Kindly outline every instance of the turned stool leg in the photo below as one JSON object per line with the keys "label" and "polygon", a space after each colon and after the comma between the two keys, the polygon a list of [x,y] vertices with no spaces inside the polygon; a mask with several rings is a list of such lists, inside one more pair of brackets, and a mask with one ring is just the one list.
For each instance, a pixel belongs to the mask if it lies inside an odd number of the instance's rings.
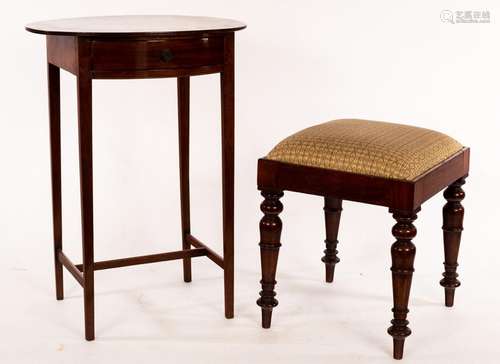
{"label": "turned stool leg", "polygon": [[269,328],[271,324],[272,309],[279,303],[275,298],[276,294],[274,288],[276,283],[275,279],[280,243],[280,236],[282,227],[282,223],[278,215],[282,212],[283,206],[279,199],[283,196],[283,192],[272,192],[264,191],[260,194],[265,198],[261,205],[261,211],[265,214],[260,223],[260,242],[262,279],[261,281],[262,289],[257,304],[261,307],[262,313],[262,328]]}
{"label": "turned stool leg", "polygon": [[393,338],[393,355],[394,359],[402,359],[405,338],[411,334],[411,330],[407,327],[408,323],[407,319],[408,305],[412,276],[414,270],[413,266],[416,249],[411,240],[416,236],[416,229],[412,222],[417,218],[416,211],[406,211],[390,210],[397,222],[392,229],[393,236],[397,239],[391,248],[392,265],[391,269],[392,273],[393,297],[394,306],[392,310],[395,318],[391,321],[392,325],[387,331]]}
{"label": "turned stool leg", "polygon": [[340,260],[337,255],[338,253],[337,248],[338,242],[337,238],[342,208],[342,200],[335,198],[325,197],[325,203],[324,208],[325,216],[326,238],[325,242],[326,248],[324,251],[324,256],[321,260],[324,262],[326,270],[326,282],[333,282],[334,276],[335,266]]}
{"label": "turned stool leg", "polygon": [[452,307],[454,303],[454,298],[455,288],[460,286],[460,281],[457,279],[458,275],[456,272],[458,265],[457,261],[463,225],[464,209],[460,202],[464,199],[465,194],[461,187],[465,182],[465,178],[460,178],[449,186],[444,192],[444,196],[447,202],[443,208],[443,228],[445,263],[444,261],[445,271],[443,274],[443,279],[439,282],[445,289],[445,306]]}

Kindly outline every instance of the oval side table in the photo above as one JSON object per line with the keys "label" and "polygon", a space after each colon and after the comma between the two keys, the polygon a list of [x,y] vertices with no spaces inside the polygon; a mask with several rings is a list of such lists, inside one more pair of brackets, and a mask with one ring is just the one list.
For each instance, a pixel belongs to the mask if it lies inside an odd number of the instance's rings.
{"label": "oval side table", "polygon": [[[204,17],[158,15],[145,16],[116,16],[64,19],[33,23],[26,26],[27,31],[46,35],[47,50],[53,221],[56,296],[58,300],[63,300],[63,266],[67,269],[84,289],[85,338],[92,341],[95,337],[94,320],[94,271],[99,270],[178,259],[183,259],[184,282],[191,282],[191,257],[206,256],[224,270],[225,318],[234,316],[234,40],[234,32],[245,28],[244,24],[234,20]],[[134,79],[176,77],[178,94],[179,151],[182,236],[182,250],[158,254],[94,262],[93,243],[92,116],[92,79]],[[222,139],[223,257],[216,253],[191,234],[190,221],[189,176],[189,102],[190,76],[207,74],[221,73]],[[75,75],[77,79],[78,123],[83,257],[83,264],[74,264],[62,251],[60,106],[60,105],[60,68]]]}

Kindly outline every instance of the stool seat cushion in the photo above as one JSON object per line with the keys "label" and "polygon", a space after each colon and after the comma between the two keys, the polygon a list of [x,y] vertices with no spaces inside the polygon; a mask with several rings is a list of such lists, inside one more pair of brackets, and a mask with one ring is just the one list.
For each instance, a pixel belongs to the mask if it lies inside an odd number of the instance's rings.
{"label": "stool seat cushion", "polygon": [[463,146],[451,137],[435,131],[418,127],[384,122],[354,119],[342,119],[328,122],[305,129],[283,140],[268,154],[267,159],[304,166],[308,166],[387,178],[411,181],[461,150]]}

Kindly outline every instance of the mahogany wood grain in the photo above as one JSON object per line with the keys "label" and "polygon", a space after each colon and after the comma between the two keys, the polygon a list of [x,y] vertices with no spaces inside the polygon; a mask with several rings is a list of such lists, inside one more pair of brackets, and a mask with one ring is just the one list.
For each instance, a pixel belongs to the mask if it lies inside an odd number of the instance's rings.
{"label": "mahogany wood grain", "polygon": [[56,295],[57,300],[62,300],[64,297],[63,272],[63,268],[58,256],[62,249],[62,207],[61,184],[61,138],[60,119],[61,115],[60,108],[60,71],[58,67],[48,63],[48,84],[49,106],[50,151],[51,167],[52,205],[53,231],[55,273]]}
{"label": "mahogany wood grain", "polygon": [[282,223],[279,214],[283,211],[283,206],[279,199],[283,196],[283,192],[269,191],[262,191],[261,193],[264,198],[260,208],[264,215],[260,222],[260,243],[262,280],[261,281],[262,289],[257,304],[261,307],[262,319],[262,328],[270,328],[273,308],[279,305],[274,290],[276,282],[275,278],[276,274],[279,251],[281,246],[280,239],[282,227]]}
{"label": "mahogany wood grain", "polygon": [[180,77],[184,77],[204,75],[215,73],[219,73],[223,70],[223,65],[214,65],[210,66],[204,66],[187,68],[167,69],[132,70],[95,71],[92,71],[92,79],[142,79],[159,78]]}
{"label": "mahogany wood grain", "polygon": [[[230,318],[234,317],[234,31],[245,28],[244,24],[233,20],[204,17],[170,16],[119,16],[69,19],[32,23],[25,27],[29,31],[46,35],[47,48],[52,177],[52,205],[57,299],[63,299],[63,265],[82,284],[84,291],[85,336],[87,340],[94,340],[94,271],[99,270],[178,259],[183,259],[184,281],[191,281],[191,257],[205,256],[224,270],[225,317]],[[179,156],[182,242],[183,250],[150,255],[94,262],[92,147],[92,79],[126,79],[176,77],[178,81]],[[212,73],[221,73],[223,217],[223,258],[191,234],[189,190],[189,77]],[[60,132],[60,68],[77,76],[79,154],[83,263],[75,266],[62,252]]]}
{"label": "mahogany wood grain", "polygon": [[334,278],[335,266],[339,261],[337,248],[338,242],[338,233],[342,208],[342,200],[330,197],[324,197],[325,202],[324,209],[326,233],[324,256],[321,260],[325,265],[325,280],[329,283],[333,282]]}
{"label": "mahogany wood grain", "polygon": [[184,38],[169,38],[149,40],[119,39],[105,39],[92,41],[92,71],[99,72],[99,71],[156,70],[178,68],[191,68],[203,66],[223,65],[223,52],[224,38],[220,36],[212,36],[210,37]]}
{"label": "mahogany wood grain", "polygon": [[408,304],[412,278],[414,270],[413,266],[416,250],[412,240],[416,235],[416,229],[412,222],[417,218],[416,211],[408,211],[390,210],[397,222],[392,229],[393,236],[397,239],[391,248],[392,265],[391,269],[392,273],[393,297],[394,306],[392,310],[395,318],[391,321],[392,325],[387,331],[393,338],[393,353],[394,359],[402,359],[405,338],[411,334],[411,331],[407,325]]}
{"label": "mahogany wood grain", "polygon": [[206,252],[207,257],[220,267],[224,269],[224,258],[218,254],[199,240],[195,237],[191,235],[187,235],[187,239],[191,245],[197,248],[201,248],[205,249],[207,253]]}
{"label": "mahogany wood grain", "polygon": [[459,285],[456,272],[458,251],[462,226],[463,210],[460,202],[464,195],[460,187],[469,171],[469,148],[464,148],[425,173],[410,181],[384,178],[280,162],[263,158],[258,161],[257,185],[266,199],[261,207],[265,215],[260,224],[261,242],[262,291],[258,304],[262,309],[262,327],[270,327],[272,309],[277,305],[274,290],[281,224],[277,215],[283,207],[278,200],[282,193],[277,191],[293,191],[325,197],[325,218],[327,234],[325,255],[322,259],[326,266],[326,282],[333,282],[334,266],[338,261],[336,245],[341,212],[341,200],[347,200],[389,207],[397,222],[392,231],[397,240],[391,248],[394,309],[394,318],[388,332],[393,336],[394,358],[402,359],[405,338],[411,333],[406,320],[413,268],[415,249],[412,240],[416,233],[413,223],[422,203],[450,184],[444,195],[448,202],[443,210],[445,251],[445,268],[444,279],[440,282],[445,288],[447,306],[453,305],[454,289]]}
{"label": "mahogany wood grain", "polygon": [[154,254],[135,257],[126,258],[118,259],[96,262],[94,264],[94,270],[101,270],[137,265],[147,264],[180,259],[186,259],[186,257],[192,258],[193,257],[197,257],[206,256],[206,249],[202,248],[197,248],[193,249],[183,250],[164,253]]}
{"label": "mahogany wood grain", "polygon": [[[224,68],[224,39],[222,35],[208,37],[204,36],[184,38],[146,38],[142,37],[134,38],[99,38],[95,39],[89,38],[92,48],[90,52],[90,71],[92,79],[133,79],[179,77],[184,77],[222,72]],[[78,52],[77,48],[79,39],[88,39],[75,36],[67,36],[47,35],[47,52],[48,62],[75,75],[78,73]],[[171,55],[171,59],[165,58],[165,52]]]}
{"label": "mahogany wood grain", "polygon": [[243,29],[247,26],[237,20],[211,17],[175,15],[121,15],[119,16],[105,16],[59,19],[34,22],[26,25],[25,29],[31,32],[42,34],[87,37],[104,37],[109,38],[143,36],[152,38],[164,36],[209,35],[229,33]]}
{"label": "mahogany wood grain", "polygon": [[462,151],[452,156],[421,176],[419,176],[415,179],[414,198],[413,206],[415,207],[419,206],[430,198],[438,193],[448,186],[452,182],[468,175],[469,168],[470,152],[470,148],[464,148]]}
{"label": "mahogany wood grain", "polygon": [[67,36],[60,36],[46,35],[47,55],[48,62],[73,74],[73,75],[77,75],[78,68],[77,51],[78,40],[77,37]]}
{"label": "mahogany wood grain", "polygon": [[78,104],[78,127],[79,149],[80,179],[81,210],[83,255],[84,295],[85,335],[87,340],[91,341],[95,339],[94,320],[94,242],[93,219],[93,191],[92,120],[92,80],[89,73],[90,67],[90,42],[85,39],[79,39],[78,46],[77,102]]}
{"label": "mahogany wood grain", "polygon": [[57,257],[58,257],[58,261],[66,268],[82,287],[84,287],[84,279],[83,272],[80,270],[72,262],[62,251],[59,251]]}
{"label": "mahogany wood grain", "polygon": [[403,205],[413,205],[413,184],[407,181],[389,180],[383,178],[312,167],[302,166],[265,159],[259,159],[258,164],[258,190],[277,190],[281,189],[291,191],[322,196],[334,196],[341,199],[385,206],[399,203]]}
{"label": "mahogany wood grain", "polygon": [[221,90],[221,108],[222,124],[221,128],[222,136],[222,190],[223,234],[224,274],[225,310],[225,318],[234,318],[234,142],[235,134],[234,117],[235,112],[234,105],[234,33],[230,33],[225,36],[224,41],[224,66],[220,76]]}
{"label": "mahogany wood grain", "polygon": [[313,167],[290,164],[263,158],[258,160],[258,188],[262,190],[269,189],[286,190],[324,196],[334,196],[341,199],[389,207],[404,210],[413,210],[419,207],[425,201],[448,185],[452,181],[468,174],[469,148],[464,148],[426,173],[411,181],[384,178]]}
{"label": "mahogany wood grain", "polygon": [[461,187],[465,182],[465,178],[460,178],[449,186],[444,192],[444,196],[447,202],[443,208],[443,226],[444,250],[445,260],[444,264],[445,270],[443,274],[443,279],[439,282],[445,288],[445,305],[451,308],[454,304],[455,288],[460,287],[460,282],[457,278],[458,256],[462,231],[463,227],[464,209],[460,202],[465,198],[465,193]]}
{"label": "mahogany wood grain", "polygon": [[[190,249],[191,245],[187,237],[191,234],[190,214],[190,199],[189,176],[189,132],[190,124],[189,115],[190,81],[189,77],[179,77],[177,80],[178,114],[179,153],[180,196],[181,213],[182,245],[183,250]],[[185,282],[191,282],[192,277],[191,266],[191,259],[187,257],[183,259],[183,273]]]}

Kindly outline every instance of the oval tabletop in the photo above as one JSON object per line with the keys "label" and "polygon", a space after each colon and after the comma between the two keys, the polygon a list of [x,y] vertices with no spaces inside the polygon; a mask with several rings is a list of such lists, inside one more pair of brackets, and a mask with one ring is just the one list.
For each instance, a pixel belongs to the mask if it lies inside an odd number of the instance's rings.
{"label": "oval tabletop", "polygon": [[235,20],[209,17],[170,15],[129,15],[127,16],[106,16],[74,18],[52,20],[30,23],[25,28],[30,32],[49,35],[96,36],[110,36],[173,35],[230,31],[236,31],[246,28],[245,24]]}

